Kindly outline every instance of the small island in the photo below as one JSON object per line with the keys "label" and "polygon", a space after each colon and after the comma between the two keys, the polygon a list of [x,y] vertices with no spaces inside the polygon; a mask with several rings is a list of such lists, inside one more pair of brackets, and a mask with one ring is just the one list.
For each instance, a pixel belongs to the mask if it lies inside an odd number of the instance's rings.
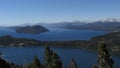
{"label": "small island", "polygon": [[20,27],[16,29],[17,34],[18,33],[22,33],[33,34],[39,34],[40,33],[50,31],[44,27],[40,25],[33,25],[35,26],[30,26]]}

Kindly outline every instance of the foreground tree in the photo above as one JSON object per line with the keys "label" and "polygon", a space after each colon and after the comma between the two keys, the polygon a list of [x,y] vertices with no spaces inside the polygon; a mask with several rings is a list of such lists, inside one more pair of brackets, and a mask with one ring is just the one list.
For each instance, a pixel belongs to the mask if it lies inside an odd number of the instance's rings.
{"label": "foreground tree", "polygon": [[42,65],[37,57],[38,56],[34,56],[34,60],[33,61],[29,66],[29,68],[43,68],[43,65]]}
{"label": "foreground tree", "polygon": [[0,57],[0,68],[10,68],[10,64],[6,61]]}
{"label": "foreground tree", "polygon": [[45,49],[45,53],[44,60],[44,64],[45,68],[49,67],[50,68],[51,68],[52,64],[51,53],[51,51],[49,47],[47,46]]}
{"label": "foreground tree", "polygon": [[74,60],[73,58],[70,63],[69,68],[79,68],[77,65],[77,64]]}
{"label": "foreground tree", "polygon": [[104,42],[100,42],[99,46],[98,47],[98,67],[101,68],[113,68],[114,61],[113,60],[111,56],[110,56],[106,47],[106,44]]}
{"label": "foreground tree", "polygon": [[50,49],[48,46],[45,48],[45,56],[44,57],[45,61],[43,62],[45,62],[44,66],[46,67],[44,68],[62,68],[62,63],[60,58],[56,53],[51,50]]}

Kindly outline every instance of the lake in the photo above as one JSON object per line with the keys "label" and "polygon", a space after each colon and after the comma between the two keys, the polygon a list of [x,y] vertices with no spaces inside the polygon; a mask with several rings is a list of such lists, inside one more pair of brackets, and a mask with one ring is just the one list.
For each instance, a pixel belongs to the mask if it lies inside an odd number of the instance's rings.
{"label": "lake", "polygon": [[0,36],[8,35],[12,35],[13,37],[22,38],[26,38],[39,40],[44,41],[57,41],[72,40],[88,40],[93,37],[96,36],[101,35],[106,33],[108,32],[102,31],[88,30],[74,30],[60,29],[51,29],[50,31],[38,34],[28,34],[16,33],[15,30],[9,29],[1,29],[0,32]]}
{"label": "lake", "polygon": [[[47,40],[48,41],[52,41],[59,40],[57,41],[70,40],[88,40],[92,37],[100,35],[107,33],[107,32],[102,31],[86,30],[71,30],[59,29],[55,29],[48,32],[46,32],[39,34],[33,35],[35,34],[23,34],[17,33],[13,30],[9,29],[1,29],[0,32],[0,36],[9,35],[11,35],[18,38],[26,38],[35,39],[43,41]],[[65,64],[65,66],[69,66],[68,65],[70,62],[71,58],[74,58],[75,60],[78,64],[80,68],[92,68],[92,65],[96,63],[97,57],[97,53],[92,51],[85,50],[77,48],[64,48],[56,47],[52,47],[50,48],[54,51],[61,57],[63,64]],[[44,59],[44,47],[42,46],[38,46],[40,47],[25,47],[21,48],[15,47],[2,47],[0,48],[0,52],[4,53],[3,54],[3,58],[4,58],[10,61],[11,62],[13,62],[19,64],[26,64],[31,62],[33,58],[34,55],[37,55],[42,63],[43,63]],[[114,61],[119,65],[120,68],[119,62],[120,64],[120,56],[116,55],[117,56],[113,56]]]}
{"label": "lake", "polygon": [[[74,58],[77,63],[78,64],[80,68],[92,68],[92,65],[96,63],[97,59],[97,53],[92,51],[89,51],[77,48],[65,48],[55,47],[51,47],[51,49],[57,53],[60,57],[62,59],[62,63],[67,67],[68,67],[68,63],[69,65],[71,59]],[[17,64],[25,64],[30,63],[33,59],[34,55],[38,55],[37,56],[43,64],[44,62],[43,63],[44,59],[44,48],[46,47],[40,46],[38,47],[25,47],[21,48],[15,47],[4,47],[0,48],[0,50],[3,54],[3,58],[7,59],[9,61],[13,62]],[[118,64],[120,63],[120,56],[113,56],[113,59],[117,65]],[[119,66],[120,68],[120,65]]]}

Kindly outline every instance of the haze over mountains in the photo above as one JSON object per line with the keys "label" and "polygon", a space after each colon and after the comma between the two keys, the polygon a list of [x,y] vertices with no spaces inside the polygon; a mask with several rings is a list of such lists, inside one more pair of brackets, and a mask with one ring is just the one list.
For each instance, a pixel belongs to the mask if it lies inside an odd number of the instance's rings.
{"label": "haze over mountains", "polygon": [[76,21],[68,22],[64,22],[50,23],[44,23],[30,24],[26,24],[18,26],[11,27],[13,28],[17,28],[22,26],[26,26],[30,25],[31,26],[36,25],[40,25],[49,29],[50,28],[54,29],[55,28],[69,29],[78,30],[94,30],[109,31],[120,31],[120,19],[116,19],[112,18],[111,19],[101,20],[101,21],[87,22]]}
{"label": "haze over mountains", "polygon": [[120,31],[120,21],[117,19],[109,19],[107,20],[101,21],[91,22],[93,23],[88,23],[83,25],[77,26],[68,26],[65,28],[70,29],[82,29],[93,30],[97,30],[110,31]]}
{"label": "haze over mountains", "polygon": [[100,20],[102,21],[87,22],[74,21],[70,22],[66,22],[52,23],[39,23],[39,25],[41,25],[47,28],[62,28],[69,29],[82,30],[96,30],[109,31],[120,31],[120,19],[114,19],[110,18],[112,19]]}
{"label": "haze over mountains", "polygon": [[79,26],[85,24],[86,24],[86,23],[78,21],[73,21],[69,22],[65,21],[63,22],[51,23],[38,23],[38,25],[41,25],[47,28],[64,28],[68,26]]}

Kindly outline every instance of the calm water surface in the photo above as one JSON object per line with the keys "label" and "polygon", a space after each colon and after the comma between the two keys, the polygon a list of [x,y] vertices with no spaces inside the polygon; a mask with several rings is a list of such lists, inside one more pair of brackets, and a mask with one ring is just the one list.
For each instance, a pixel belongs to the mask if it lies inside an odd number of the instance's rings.
{"label": "calm water surface", "polygon": [[35,39],[43,41],[47,40],[48,41],[55,41],[60,40],[58,41],[69,40],[88,40],[92,37],[99,35],[101,35],[106,33],[108,33],[104,31],[100,31],[88,30],[74,30],[60,29],[53,29],[47,32],[42,33],[38,34],[25,34],[17,33],[13,30],[9,29],[3,29],[5,30],[1,29],[0,32],[0,36],[9,35],[11,35],[18,38],[26,38]]}
{"label": "calm water surface", "polygon": [[[77,63],[79,66],[79,67],[84,68],[92,68],[92,65],[96,63],[97,58],[97,54],[96,52],[84,50],[76,48],[63,48],[55,47],[51,47],[51,49],[57,53],[61,58],[62,59],[62,63],[67,67],[70,62],[71,58],[74,58]],[[25,47],[21,48],[13,47],[4,47],[0,48],[0,49],[3,54],[3,58],[4,58],[12,62],[19,64],[26,64],[31,62],[33,58],[34,55],[37,55],[41,62],[44,63],[43,60],[44,62],[44,49],[45,47],[40,46],[38,47]],[[120,56],[113,56],[113,58],[117,65],[118,64],[120,68]]]}

